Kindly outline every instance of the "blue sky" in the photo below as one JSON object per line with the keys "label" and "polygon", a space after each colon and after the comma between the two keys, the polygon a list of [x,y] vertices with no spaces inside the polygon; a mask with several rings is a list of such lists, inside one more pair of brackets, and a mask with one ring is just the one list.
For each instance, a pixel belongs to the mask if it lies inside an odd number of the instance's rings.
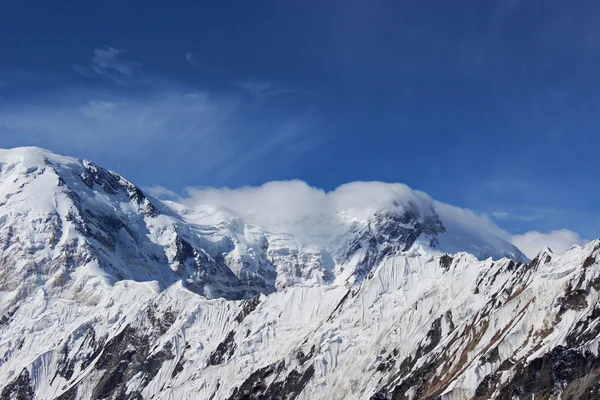
{"label": "blue sky", "polygon": [[600,3],[593,1],[347,1],[176,2],[63,2],[59,4],[37,1],[4,2],[0,7],[0,148],[34,144],[67,155],[93,159],[145,187],[159,185],[180,193],[188,186],[237,187],[298,178],[327,191],[354,180],[402,182],[439,200],[490,215],[500,226],[514,234],[535,230],[543,232],[566,227],[589,239],[599,236],[600,218],[599,152],[600,58]]}

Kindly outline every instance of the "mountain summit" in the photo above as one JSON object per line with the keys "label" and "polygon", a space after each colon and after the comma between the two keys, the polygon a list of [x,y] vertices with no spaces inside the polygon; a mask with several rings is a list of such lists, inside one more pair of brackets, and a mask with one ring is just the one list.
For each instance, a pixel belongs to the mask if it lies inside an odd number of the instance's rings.
{"label": "mountain summit", "polygon": [[300,214],[261,221],[261,215],[249,215],[214,204],[201,204],[192,208],[172,202],[163,202],[148,196],[128,180],[89,161],[60,156],[38,148],[18,148],[0,151],[0,217],[3,222],[0,233],[5,268],[0,275],[3,290],[12,291],[20,287],[26,291],[40,284],[58,286],[76,280],[80,283],[90,279],[110,284],[122,280],[156,282],[162,290],[178,281],[194,292],[209,298],[220,297],[231,299],[248,298],[296,284],[353,283],[362,279],[386,256],[398,253],[423,252],[434,254],[469,252],[480,259],[508,257],[516,261],[526,261],[525,256],[511,244],[481,229],[439,215],[434,201],[423,194],[407,189],[381,201],[378,208],[358,209],[342,204],[309,216]]}
{"label": "mountain summit", "polygon": [[[371,196],[368,202],[349,201],[357,187],[347,184],[338,195],[315,206],[298,199],[293,213],[277,212],[277,196],[270,196],[273,206],[235,207],[219,201],[172,202],[152,197],[126,179],[89,161],[65,157],[37,148],[0,149],[0,382],[1,399],[119,399],[123,398],[260,399],[431,399],[596,398],[600,397],[598,345],[600,310],[597,305],[600,289],[599,240],[557,256],[545,249],[531,262],[480,217],[435,201],[402,185],[391,185],[384,195]],[[376,184],[365,184],[361,189],[376,189]]]}

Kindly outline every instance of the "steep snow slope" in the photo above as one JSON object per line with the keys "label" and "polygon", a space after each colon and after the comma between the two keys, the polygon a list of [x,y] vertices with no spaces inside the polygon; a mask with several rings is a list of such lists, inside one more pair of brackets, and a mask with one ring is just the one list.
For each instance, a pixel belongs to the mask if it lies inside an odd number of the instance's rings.
{"label": "steep snow slope", "polygon": [[575,398],[597,398],[600,361],[598,357],[600,269],[597,260],[600,244],[597,240],[584,248],[575,248],[561,256],[543,253],[529,265],[506,260],[497,262],[479,261],[464,253],[449,257],[428,257],[418,254],[389,255],[361,285],[348,289],[342,286],[289,287],[277,293],[247,301],[208,300],[176,284],[161,292],[150,286],[125,280],[110,287],[93,289],[84,296],[50,296],[41,289],[4,316],[2,332],[0,375],[3,379],[4,393],[35,393],[39,399],[66,398],[280,398],[284,393],[293,398],[442,398],[446,399],[529,398],[561,393],[577,394]]}
{"label": "steep snow slope", "polygon": [[[204,205],[192,208],[148,197],[127,180],[90,162],[58,156],[37,148],[0,151],[0,398],[29,399],[151,398],[156,399],[318,399],[428,399],[599,398],[600,270],[600,240],[556,256],[546,249],[528,265],[521,253],[488,230],[466,222],[461,215],[419,193],[410,193],[370,210],[345,208],[304,222],[297,232],[278,221],[266,221],[219,206]],[[314,223],[315,232],[306,231]]]}
{"label": "steep snow slope", "polygon": [[3,268],[0,272],[0,290],[26,294],[42,283],[47,289],[58,288],[62,285],[111,284],[119,280],[154,281],[163,289],[181,279],[192,291],[208,296],[225,296],[236,298],[267,291],[264,281],[251,276],[236,277],[222,260],[211,257],[202,247],[201,238],[176,215],[156,201],[148,198],[135,186],[123,178],[92,163],[63,157],[35,148],[24,148],[0,152],[0,240]]}
{"label": "steep snow slope", "polygon": [[[323,284],[338,278],[347,280],[362,279],[383,255],[419,246],[438,253],[468,251],[482,258],[507,256],[517,260],[526,259],[513,245],[475,226],[467,227],[448,213],[447,223],[436,213],[434,201],[421,193],[409,191],[378,209],[331,209],[334,215],[304,221],[280,222],[266,227],[257,224],[256,218],[208,204],[193,209],[171,202],[161,202],[146,195],[129,181],[90,162],[59,156],[35,147],[0,151],[0,240],[4,265],[11,266],[0,272],[1,290],[26,290],[39,284],[56,285],[75,277],[81,282],[91,279],[111,284],[119,280],[156,281],[163,289],[181,279],[190,290],[208,297],[244,298],[271,291],[297,283]],[[314,226],[314,233],[291,236],[294,227]]]}

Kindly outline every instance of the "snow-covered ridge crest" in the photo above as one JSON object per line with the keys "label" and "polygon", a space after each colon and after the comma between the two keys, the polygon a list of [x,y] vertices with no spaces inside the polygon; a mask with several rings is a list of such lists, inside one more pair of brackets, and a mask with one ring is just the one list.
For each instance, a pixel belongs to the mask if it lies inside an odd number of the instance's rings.
{"label": "snow-covered ridge crest", "polygon": [[262,189],[205,195],[194,194],[178,202],[160,200],[146,194],[128,180],[89,161],[63,157],[37,148],[0,151],[0,399],[115,399],[368,399],[373,400],[563,398],[600,399],[600,240],[555,255],[546,248],[529,263],[483,217],[441,203],[401,185],[354,183],[326,193],[295,181],[289,194],[282,194],[282,182],[269,184],[266,193],[283,201],[297,201],[298,213],[287,216],[285,206],[269,217],[261,207]]}
{"label": "snow-covered ridge crest", "polygon": [[[291,181],[273,181],[258,187],[244,187],[236,189],[218,188],[189,188],[187,192],[188,196],[178,201],[191,207],[200,207],[211,204],[228,208],[244,215],[248,222],[267,227],[281,230],[289,234],[306,232],[307,236],[321,227],[333,229],[341,224],[356,221],[364,222],[369,219],[378,211],[392,211],[411,203],[422,212],[427,212],[440,204],[423,192],[414,190],[403,184],[397,183],[392,184],[380,182],[354,182],[342,185],[330,192],[309,186],[303,181],[293,180]],[[480,222],[490,223],[482,218]],[[473,213],[470,218],[477,218]]]}
{"label": "snow-covered ridge crest", "polygon": [[378,212],[401,212],[408,207],[416,208],[422,215],[437,213],[449,233],[441,236],[437,252],[451,252],[468,251],[482,258],[492,257],[497,258],[505,256],[517,259],[526,259],[515,247],[508,243],[509,236],[485,216],[473,212],[436,201],[426,194],[399,183],[392,184],[380,182],[354,182],[342,185],[330,192],[308,186],[304,181],[272,181],[259,187],[244,187],[236,189],[208,188],[189,188],[186,197],[178,198],[179,202],[193,209],[198,210],[216,206],[229,210],[233,210],[248,223],[259,225],[272,232],[286,234],[293,237],[302,245],[315,245],[325,248],[332,245],[332,238],[346,234],[350,225],[357,224],[367,224],[373,221]]}
{"label": "snow-covered ridge crest", "polygon": [[[0,152],[0,183],[5,202],[0,205],[4,220],[6,254],[10,254],[12,263],[16,254],[33,254],[22,257],[5,279],[11,288],[18,286],[17,277],[35,280],[63,282],[70,277],[94,276],[109,284],[124,279],[143,281],[156,280],[162,289],[181,279],[190,290],[208,297],[242,298],[270,292],[295,284],[353,283],[361,280],[385,256],[419,247],[432,254],[453,253],[467,251],[481,259],[507,257],[522,261],[526,257],[496,233],[502,232],[485,218],[435,201],[425,194],[400,184],[385,184],[377,182],[360,182],[344,185],[331,192],[320,191],[298,181],[269,183],[259,188],[193,191],[183,204],[159,200],[147,195],[128,180],[89,161],[60,156],[39,148],[19,148]],[[39,265],[55,265],[49,269],[43,266],[34,278],[27,271]],[[67,254],[71,266],[58,265]],[[16,230],[20,233],[18,244],[13,235]],[[85,273],[81,272],[83,261],[87,259]]]}

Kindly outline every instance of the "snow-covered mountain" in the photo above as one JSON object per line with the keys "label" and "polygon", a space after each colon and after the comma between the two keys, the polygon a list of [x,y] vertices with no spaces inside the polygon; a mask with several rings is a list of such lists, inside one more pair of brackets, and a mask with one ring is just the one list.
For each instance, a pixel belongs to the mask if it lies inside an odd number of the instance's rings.
{"label": "snow-covered mountain", "polygon": [[427,399],[600,398],[600,360],[598,356],[600,271],[598,263],[600,240],[556,256],[546,249],[532,261],[485,224],[478,225],[458,211],[404,187],[369,207],[354,207],[340,203],[309,214],[295,214],[293,218],[271,218],[210,203],[187,205],[151,197],[124,178],[88,161],[64,157],[34,147],[0,151],[0,398],[5,399],[94,399],[113,398],[194,399]]}

